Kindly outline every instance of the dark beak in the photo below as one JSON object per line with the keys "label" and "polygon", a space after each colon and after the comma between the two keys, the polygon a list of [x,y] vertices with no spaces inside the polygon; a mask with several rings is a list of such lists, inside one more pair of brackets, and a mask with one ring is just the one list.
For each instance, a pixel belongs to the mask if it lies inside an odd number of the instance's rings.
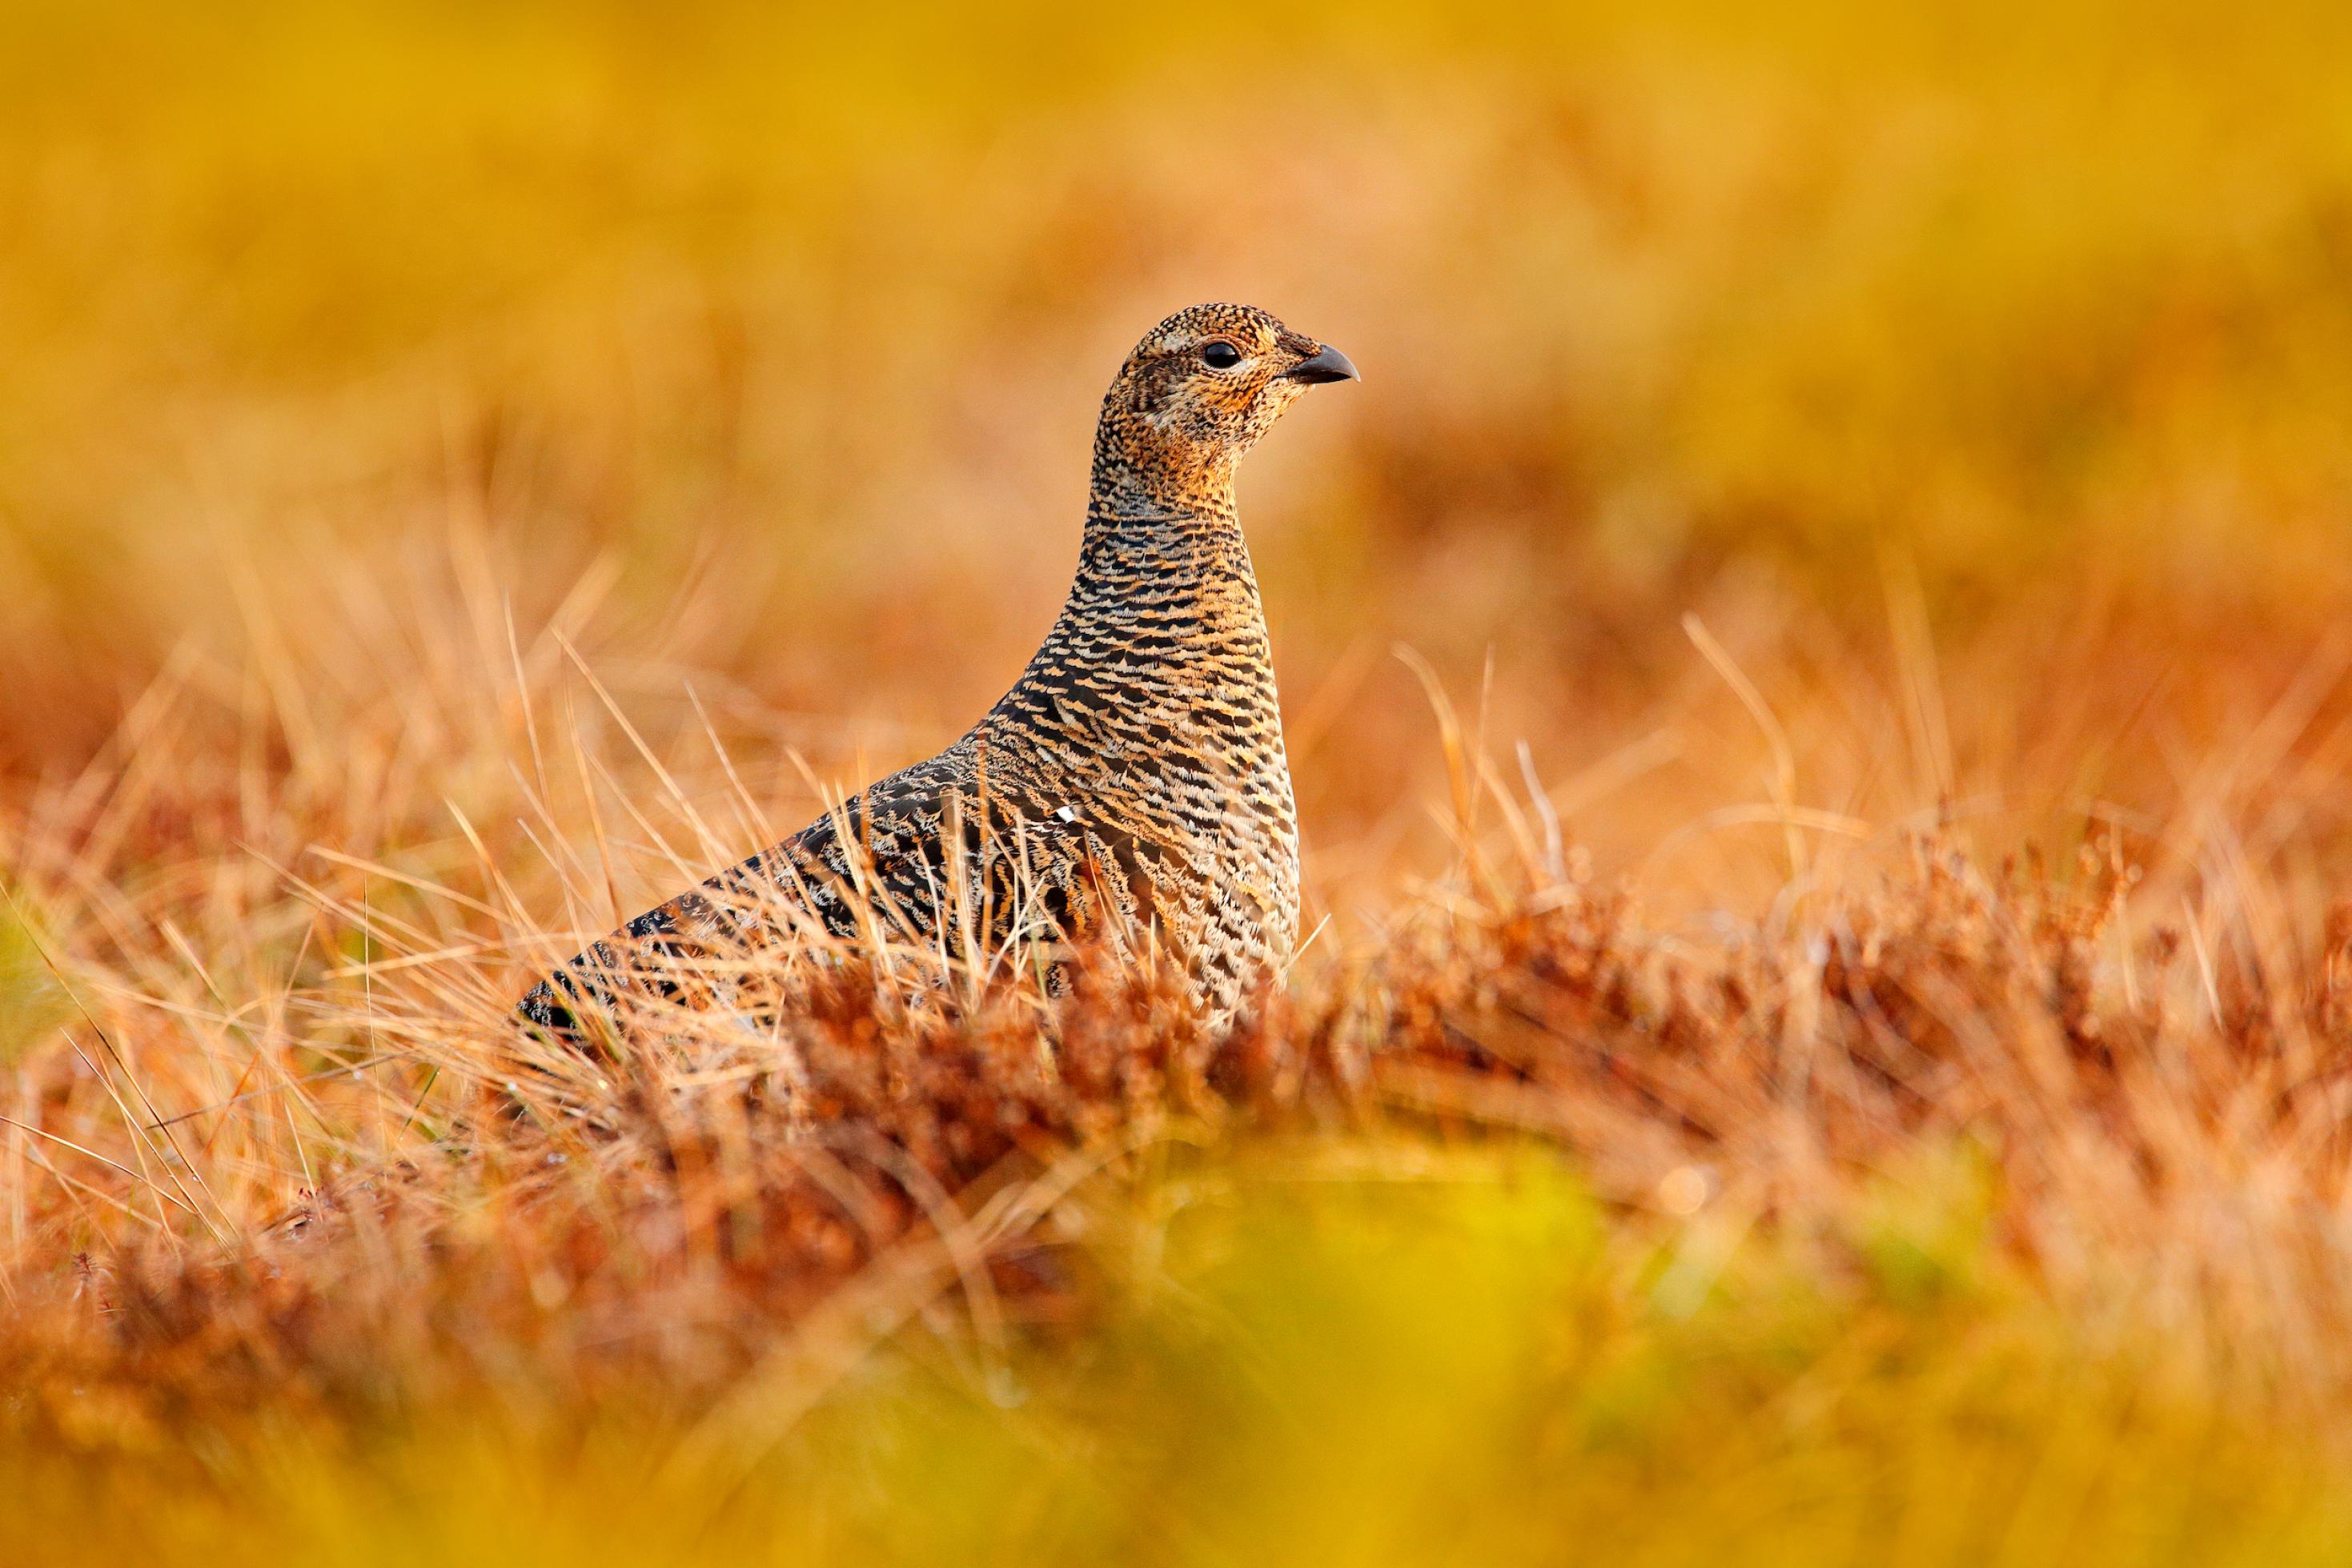
{"label": "dark beak", "polygon": [[1360,373],[1347,356],[1335,348],[1323,346],[1314,355],[1282,374],[1282,379],[1290,379],[1311,384],[1360,380]]}

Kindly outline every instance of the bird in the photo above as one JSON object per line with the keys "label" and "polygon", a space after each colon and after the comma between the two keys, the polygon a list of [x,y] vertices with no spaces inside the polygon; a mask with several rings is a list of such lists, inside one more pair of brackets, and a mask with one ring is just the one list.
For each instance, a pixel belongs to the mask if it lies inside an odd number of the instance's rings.
{"label": "bird", "polygon": [[[678,974],[702,956],[754,950],[793,930],[851,938],[863,933],[933,948],[976,939],[985,951],[1053,950],[1087,941],[1174,961],[1203,1020],[1223,1026],[1296,953],[1301,872],[1297,815],[1261,592],[1235,508],[1235,467],[1308,387],[1360,379],[1347,355],[1250,305],[1209,302],[1175,312],[1151,329],[1119,366],[1100,408],[1076,573],[1057,617],[1013,685],[965,734],[937,755],[880,779],[783,841],[634,919],[549,974],[517,1007],[529,1026],[577,1041],[584,1006],[607,1009],[631,984],[667,998],[687,994]],[[1046,967],[1050,992],[1067,967]]]}

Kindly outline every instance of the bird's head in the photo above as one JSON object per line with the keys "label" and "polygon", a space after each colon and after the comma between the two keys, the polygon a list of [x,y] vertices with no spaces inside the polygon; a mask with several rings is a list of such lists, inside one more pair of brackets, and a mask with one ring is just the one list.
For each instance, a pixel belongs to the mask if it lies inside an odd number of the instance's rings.
{"label": "bird's head", "polygon": [[1108,488],[1154,505],[1191,509],[1228,504],[1234,465],[1308,386],[1359,378],[1345,354],[1290,329],[1265,310],[1236,304],[1202,304],[1171,316],[1146,335],[1123,364],[1106,398],[1097,446],[1097,499]]}

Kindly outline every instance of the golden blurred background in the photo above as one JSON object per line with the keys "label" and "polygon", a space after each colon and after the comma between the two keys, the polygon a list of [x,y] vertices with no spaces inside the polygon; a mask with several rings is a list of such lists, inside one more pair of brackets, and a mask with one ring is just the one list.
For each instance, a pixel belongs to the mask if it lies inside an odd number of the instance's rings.
{"label": "golden blurred background", "polygon": [[1392,5],[836,8],[740,5],[239,3],[186,12],[109,1],[6,0],[0,36],[0,758],[22,778],[70,774],[166,669],[234,719],[257,703],[323,736],[446,653],[452,625],[560,623],[656,732],[684,723],[686,684],[841,780],[929,750],[978,714],[1016,671],[1067,585],[1099,389],[1144,325],[1194,299],[1247,298],[1347,349],[1367,380],[1303,408],[1244,476],[1244,510],[1269,601],[1318,883],[1335,901],[1425,861],[1440,762],[1423,687],[1391,648],[1416,649],[1505,759],[1518,738],[1605,869],[1671,861],[1711,897],[1785,874],[1778,828],[1676,835],[1760,795],[1772,744],[1682,625],[1692,612],[1789,731],[1802,805],[1876,822],[1943,800],[1998,813],[2111,800],[2156,812],[2319,657],[2352,581],[2343,546],[2352,480],[2352,13],[2315,0],[2258,6],[2005,0],[1938,7],[1631,0],[1488,11]]}

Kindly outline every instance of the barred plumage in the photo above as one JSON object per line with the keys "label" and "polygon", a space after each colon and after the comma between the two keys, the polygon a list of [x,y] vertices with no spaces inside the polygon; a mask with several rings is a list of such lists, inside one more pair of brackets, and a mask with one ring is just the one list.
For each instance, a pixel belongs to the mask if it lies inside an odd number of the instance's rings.
{"label": "barred plumage", "polygon": [[521,1014],[540,1027],[570,1031],[582,999],[604,1000],[630,979],[661,988],[663,965],[690,951],[755,945],[798,920],[845,937],[874,919],[886,934],[929,944],[962,907],[982,942],[1097,940],[1134,950],[1150,942],[1182,964],[1210,1019],[1230,1019],[1249,991],[1295,950],[1298,913],[1297,832],[1265,622],[1234,499],[1234,465],[1308,384],[1356,377],[1346,357],[1248,306],[1194,306],[1157,325],[1123,364],[1102,406],[1079,568],[1063,611],[1015,685],[969,733],[939,755],[885,779],[789,839],[638,918],[572,960],[523,998]]}

